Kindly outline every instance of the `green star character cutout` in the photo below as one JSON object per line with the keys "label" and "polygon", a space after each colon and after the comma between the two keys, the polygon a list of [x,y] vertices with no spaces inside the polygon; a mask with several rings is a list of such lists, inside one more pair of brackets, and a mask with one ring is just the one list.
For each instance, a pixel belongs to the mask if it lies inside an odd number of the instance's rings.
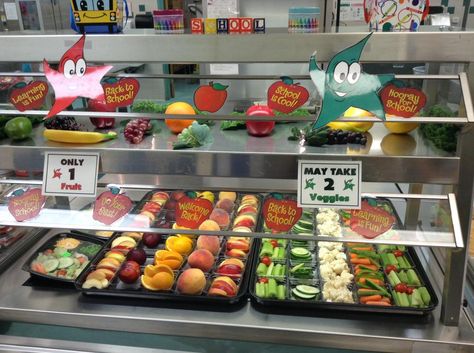
{"label": "green star character cutout", "polygon": [[346,190],[351,189],[349,190],[353,191],[353,187],[356,185],[352,183],[353,179],[348,179],[350,180],[344,180],[344,189],[342,190]]}
{"label": "green star character cutout", "polygon": [[321,70],[318,66],[316,60],[316,52],[311,56],[309,64],[310,76],[323,100],[321,108],[317,119],[313,128],[319,128],[339,118],[348,108],[353,107],[359,108],[370,112],[379,118],[385,121],[385,112],[379,94],[380,89],[395,78],[394,74],[376,75],[369,74],[362,72],[361,65],[359,62],[361,54],[372,33],[358,43],[339,52],[330,61],[326,71]]}
{"label": "green star character cutout", "polygon": [[305,179],[305,188],[304,188],[305,190],[308,189],[314,190],[314,188],[316,184],[314,182],[314,178],[309,178],[311,179]]}

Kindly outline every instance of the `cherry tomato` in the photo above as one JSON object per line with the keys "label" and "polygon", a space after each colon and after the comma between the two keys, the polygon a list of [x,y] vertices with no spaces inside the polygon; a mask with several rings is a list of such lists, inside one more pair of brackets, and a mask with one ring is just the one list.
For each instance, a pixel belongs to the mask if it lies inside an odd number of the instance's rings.
{"label": "cherry tomato", "polygon": [[278,247],[278,241],[276,240],[271,240],[270,243],[272,244],[273,248]]}
{"label": "cherry tomato", "polygon": [[400,284],[397,284],[394,288],[396,292],[403,293],[407,293],[408,288],[406,284],[402,283],[398,283]]}
{"label": "cherry tomato", "polygon": [[410,295],[413,293],[413,288],[409,287],[408,286],[406,292],[409,296]]}
{"label": "cherry tomato", "polygon": [[392,270],[396,272],[397,272],[397,267],[393,265],[387,265],[385,269],[385,273],[388,275]]}
{"label": "cherry tomato", "polygon": [[268,283],[268,278],[260,278],[259,281],[259,283]]}
{"label": "cherry tomato", "polygon": [[266,264],[264,265],[269,266],[272,262],[270,258],[271,257],[266,256],[261,259],[261,263]]}
{"label": "cherry tomato", "polygon": [[404,255],[402,251],[398,250],[395,250],[393,253],[395,257],[400,257]]}

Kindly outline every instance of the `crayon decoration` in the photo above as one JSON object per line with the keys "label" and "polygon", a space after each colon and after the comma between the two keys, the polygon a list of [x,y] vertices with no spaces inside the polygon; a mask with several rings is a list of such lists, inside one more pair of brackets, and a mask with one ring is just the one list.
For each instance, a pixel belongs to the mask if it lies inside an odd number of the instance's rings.
{"label": "crayon decoration", "polygon": [[170,10],[157,10],[153,11],[153,16],[155,32],[159,34],[177,34],[184,33],[184,13],[182,9],[174,9]]}
{"label": "crayon decoration", "polygon": [[319,7],[290,7],[288,14],[288,31],[294,33],[314,33],[319,31],[319,21],[320,11]]}

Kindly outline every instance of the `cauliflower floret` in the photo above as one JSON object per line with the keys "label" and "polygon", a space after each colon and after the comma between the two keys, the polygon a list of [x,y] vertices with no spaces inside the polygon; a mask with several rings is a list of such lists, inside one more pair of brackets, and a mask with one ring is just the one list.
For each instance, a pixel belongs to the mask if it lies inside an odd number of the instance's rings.
{"label": "cauliflower floret", "polygon": [[320,266],[320,275],[323,280],[324,281],[328,281],[336,276],[330,265],[331,264],[323,264],[321,265]]}
{"label": "cauliflower floret", "polygon": [[348,266],[346,262],[340,259],[332,262],[331,265],[332,269],[335,274],[339,275],[344,271],[348,271]]}
{"label": "cauliflower floret", "polygon": [[339,220],[339,215],[335,212],[325,212],[323,213],[318,213],[316,216],[316,220],[318,224],[320,224],[328,222],[338,222]]}
{"label": "cauliflower floret", "polygon": [[318,252],[318,257],[321,258],[325,255],[330,252],[330,250],[326,248],[320,248]]}
{"label": "cauliflower floret", "polygon": [[334,222],[326,222],[321,224],[317,225],[317,228],[320,235],[325,236],[332,236],[337,237],[341,236],[342,232],[341,231],[341,227],[338,223]]}
{"label": "cauliflower floret", "polygon": [[341,259],[345,261],[346,261],[347,257],[345,253],[344,252],[340,252],[334,257],[337,259]]}
{"label": "cauliflower floret", "polygon": [[351,283],[355,276],[348,271],[343,271],[340,275],[340,276],[346,283],[348,286]]}

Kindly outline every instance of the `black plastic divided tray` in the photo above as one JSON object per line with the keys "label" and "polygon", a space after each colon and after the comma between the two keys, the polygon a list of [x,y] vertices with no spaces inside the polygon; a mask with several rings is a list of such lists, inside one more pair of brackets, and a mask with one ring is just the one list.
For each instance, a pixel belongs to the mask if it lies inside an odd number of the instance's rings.
{"label": "black plastic divided tray", "polygon": [[[135,299],[138,306],[143,299],[149,299],[148,303],[156,303],[160,305],[173,304],[183,307],[193,307],[198,306],[206,310],[221,311],[231,311],[236,309],[247,300],[248,286],[252,262],[255,250],[255,241],[250,237],[250,248],[245,258],[240,258],[246,266],[240,277],[233,277],[238,287],[238,293],[234,296],[208,296],[207,292],[214,278],[225,274],[216,274],[217,266],[223,261],[231,257],[226,254],[227,237],[221,237],[219,253],[215,256],[214,266],[205,274],[207,283],[201,295],[190,295],[180,294],[176,287],[177,280],[183,271],[190,267],[187,263],[187,256],[184,256],[184,261],[180,268],[174,271],[174,283],[172,289],[167,291],[158,291],[146,289],[141,283],[140,278],[132,284],[127,284],[120,280],[118,275],[124,263],[123,261],[107,288],[99,289],[95,288],[85,289],[81,287],[87,276],[110,249],[112,241],[122,234],[114,234],[92,264],[76,279],[76,288],[86,295],[116,297],[127,299],[127,303]],[[155,227],[171,228],[174,222],[174,208],[164,203],[159,211],[155,213],[155,219],[151,222]],[[143,248],[147,256],[145,264],[139,269],[143,275],[145,266],[154,263],[154,255],[157,250],[166,249],[166,239],[174,235],[163,235],[155,248],[147,248],[142,240],[137,241],[137,248]],[[157,192],[166,192],[170,195],[176,191],[180,192],[184,190],[154,190],[147,193],[135,206],[130,214],[139,214],[141,209],[146,202],[151,201],[153,194]],[[230,229],[237,215],[237,209],[244,194],[238,193],[235,205],[229,214],[231,224],[223,229]],[[258,221],[262,204],[262,198],[259,194],[249,193],[258,197],[259,205],[257,215],[257,222],[252,230],[259,227]],[[215,192],[215,206],[219,193]],[[196,247],[196,238],[194,242],[194,250]],[[243,238],[247,233],[242,233]]]}
{"label": "black plastic divided tray", "polygon": [[[222,239],[219,253],[215,258],[215,263],[211,270],[205,273],[206,281],[206,285],[201,295],[188,295],[180,294],[176,288],[176,284],[177,280],[184,270],[190,268],[185,257],[182,265],[179,270],[174,270],[174,284],[170,291],[156,291],[147,289],[142,286],[140,278],[132,284],[127,284],[121,281],[118,275],[125,261],[121,264],[120,268],[116,271],[107,288],[101,289],[94,288],[86,289],[82,288],[82,285],[86,279],[87,275],[94,270],[97,264],[110,249],[109,247],[111,243],[119,234],[112,238],[99,254],[96,259],[76,280],[76,288],[84,294],[94,296],[117,297],[127,299],[127,302],[137,300],[136,305],[140,305],[142,299],[153,301],[159,305],[160,301],[164,304],[192,304],[198,306],[204,306],[209,310],[224,311],[233,310],[233,306],[240,304],[247,300],[248,286],[255,248],[255,241],[252,241],[248,255],[245,259],[241,259],[245,265],[245,269],[241,277],[233,279],[238,286],[238,291],[236,295],[231,297],[212,296],[206,295],[211,284],[212,280],[220,275],[215,272],[219,263],[226,259],[225,253],[226,245],[226,239]],[[153,264],[155,252],[164,248],[168,236],[163,236],[161,240],[156,248],[149,248],[144,245],[142,241],[138,241],[137,248],[143,248],[147,256],[145,264],[139,268],[142,275],[146,265]]]}
{"label": "black plastic divided tray", "polygon": [[[59,260],[61,257],[74,259],[75,258],[81,258],[81,262],[85,258],[81,255],[85,255],[81,252],[84,242],[97,245],[98,249],[96,253],[88,258],[89,263],[94,261],[94,260],[99,253],[105,242],[95,237],[82,234],[72,233],[60,233],[51,237],[41,245],[25,263],[22,268],[25,271],[29,272],[31,276],[40,279],[51,281],[56,281],[73,284],[76,278],[80,276],[79,272],[75,278],[67,278],[50,275],[34,269],[32,268],[32,264],[36,261],[39,254],[48,250],[49,249],[54,250],[56,244],[63,239],[70,238],[77,239],[80,243],[76,248],[67,249],[68,254],[63,253],[62,256],[58,256],[58,265],[57,270],[60,270]],[[87,263],[82,269],[81,273],[88,267]],[[76,253],[83,254],[77,256]],[[64,261],[65,265],[66,265],[68,261]],[[53,265],[54,268],[54,261],[52,261]],[[67,270],[67,267],[63,270]]]}
{"label": "black plastic divided tray", "polygon": [[[392,306],[384,306],[360,304],[357,295],[358,287],[354,280],[346,287],[352,294],[353,303],[347,303],[326,301],[323,297],[323,290],[324,282],[321,275],[318,257],[318,243],[313,241],[307,242],[305,245],[312,254],[310,259],[300,260],[291,256],[291,248],[300,247],[301,242],[288,240],[284,252],[285,256],[281,258],[279,254],[275,259],[271,256],[275,266],[279,263],[285,267],[285,276],[276,277],[263,275],[259,277],[257,273],[257,267],[260,262],[260,251],[263,241],[259,239],[255,243],[256,248],[252,266],[249,287],[252,304],[256,309],[270,314],[273,308],[275,313],[282,314],[312,316],[317,316],[320,311],[338,310],[360,312],[386,313],[408,315],[424,315],[434,310],[438,303],[438,299],[414,249],[405,246],[405,255],[412,268],[416,273],[422,284],[427,290],[431,298],[430,306],[421,308],[396,306],[392,300]],[[256,295],[256,283],[261,277],[268,279],[273,277],[279,285],[285,285],[284,294],[286,299],[262,298]],[[299,284],[308,284],[320,290],[314,299],[307,300],[298,298],[291,291]],[[297,279],[288,271],[300,262],[305,262],[305,267],[313,269],[309,278]],[[307,209],[302,216],[306,215],[307,227],[312,221],[313,231],[317,229],[316,215],[319,212]],[[390,205],[397,222],[392,229],[402,229],[403,225],[392,203],[386,199],[376,199],[381,204],[385,203]],[[355,269],[349,260],[350,256],[347,248],[343,244],[343,250],[350,273],[354,275]],[[382,274],[388,290],[392,289],[385,273],[380,268],[377,272]],[[339,214],[340,225],[343,226],[340,213]],[[378,245],[371,245],[377,250]],[[293,230],[289,233],[299,234]],[[268,234],[268,239],[271,239],[271,234]]]}

